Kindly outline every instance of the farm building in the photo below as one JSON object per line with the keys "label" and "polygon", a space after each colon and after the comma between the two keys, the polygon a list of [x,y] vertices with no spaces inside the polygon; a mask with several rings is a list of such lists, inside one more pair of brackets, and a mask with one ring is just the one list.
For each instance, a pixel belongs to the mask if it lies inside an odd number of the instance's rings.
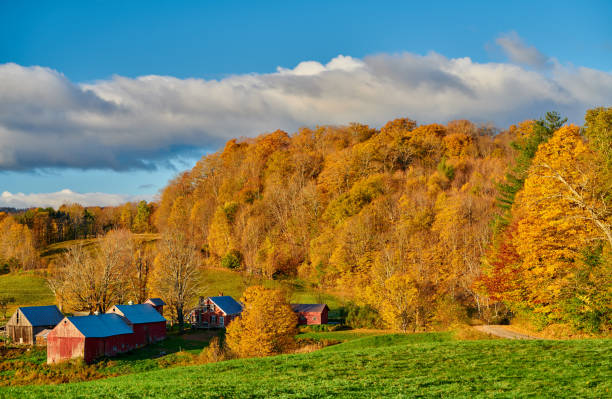
{"label": "farm building", "polygon": [[198,306],[191,310],[190,317],[191,324],[198,328],[225,328],[231,321],[240,316],[242,309],[242,305],[230,296],[215,296],[206,298],[201,297]]}
{"label": "farm building", "polygon": [[152,305],[163,317],[163,309],[164,305],[166,305],[164,301],[160,298],[149,298],[143,303]]}
{"label": "farm building", "polygon": [[35,335],[35,344],[38,346],[46,346],[47,344],[47,340],[48,334],[53,330],[49,329],[45,329]]}
{"label": "farm building", "polygon": [[291,304],[292,309],[298,316],[298,324],[303,325],[310,325],[327,324],[328,320],[328,315],[329,309],[326,304]]}
{"label": "farm building", "polygon": [[166,320],[151,304],[130,304],[126,305],[115,305],[106,313],[113,313],[123,317],[125,320],[133,329],[136,339],[137,346],[143,346],[150,343],[159,341],[166,338]]}
{"label": "farm building", "polygon": [[41,306],[19,307],[6,324],[7,336],[15,342],[21,344],[33,345],[35,342],[35,335],[46,329],[53,329],[64,317],[55,304],[50,306]]}
{"label": "farm building", "polygon": [[82,357],[86,363],[90,363],[95,359],[102,356],[114,356],[119,353],[126,352],[136,347],[136,338],[133,330],[122,317],[116,314],[98,314],[98,315],[66,317],[47,335],[47,364],[56,363],[74,358]]}

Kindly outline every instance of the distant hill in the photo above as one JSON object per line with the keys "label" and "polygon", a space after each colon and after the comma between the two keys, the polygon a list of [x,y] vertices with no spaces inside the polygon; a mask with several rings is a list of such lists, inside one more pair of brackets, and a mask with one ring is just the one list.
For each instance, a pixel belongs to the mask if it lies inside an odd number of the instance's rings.
{"label": "distant hill", "polygon": [[10,207],[0,207],[0,212],[8,213],[9,214],[13,214],[23,212],[33,208],[24,208],[22,209]]}

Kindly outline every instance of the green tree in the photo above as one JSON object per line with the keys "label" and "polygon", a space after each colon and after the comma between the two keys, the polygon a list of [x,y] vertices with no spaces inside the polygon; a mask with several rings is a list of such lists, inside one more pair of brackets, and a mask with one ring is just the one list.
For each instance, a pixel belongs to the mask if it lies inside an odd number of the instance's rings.
{"label": "green tree", "polygon": [[151,206],[147,204],[145,200],[139,202],[137,208],[137,212],[133,222],[132,229],[136,233],[142,233],[150,231],[150,219],[152,211]]}
{"label": "green tree", "polygon": [[511,147],[516,150],[517,154],[515,160],[515,165],[506,175],[505,182],[498,184],[499,197],[497,199],[498,206],[504,210],[504,214],[495,221],[495,231],[498,232],[506,227],[510,221],[510,211],[515,201],[516,194],[523,188],[529,167],[530,167],[539,145],[548,141],[552,136],[567,120],[567,118],[562,118],[556,111],[546,112],[545,118],[536,121],[528,125],[526,135],[518,138],[511,143]]}

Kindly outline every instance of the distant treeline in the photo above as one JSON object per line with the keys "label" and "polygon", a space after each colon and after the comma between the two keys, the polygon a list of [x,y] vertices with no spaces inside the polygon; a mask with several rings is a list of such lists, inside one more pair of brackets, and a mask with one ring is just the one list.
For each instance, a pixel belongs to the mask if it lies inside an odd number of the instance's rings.
{"label": "distant treeline", "polygon": [[13,212],[0,212],[0,270],[4,271],[35,268],[41,266],[38,257],[37,250],[51,244],[71,240],[97,237],[111,230],[124,229],[137,233],[156,232],[151,220],[156,204],[144,201],[137,203],[128,203],[115,207],[84,207],[78,204],[63,205],[57,210],[50,208],[35,208]]}

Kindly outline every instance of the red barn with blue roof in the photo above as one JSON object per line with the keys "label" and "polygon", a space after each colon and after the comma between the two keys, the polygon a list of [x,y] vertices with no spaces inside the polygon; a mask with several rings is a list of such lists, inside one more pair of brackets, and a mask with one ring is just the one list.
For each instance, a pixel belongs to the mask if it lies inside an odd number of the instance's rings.
{"label": "red barn with blue roof", "polygon": [[56,363],[70,359],[82,357],[86,363],[91,363],[97,358],[103,356],[112,356],[129,351],[137,346],[136,338],[132,328],[122,317],[116,314],[101,314],[88,316],[66,317],[47,335],[47,364]]}
{"label": "red barn with blue roof", "polygon": [[242,309],[242,305],[230,296],[225,296],[222,295],[206,298],[201,297],[198,306],[190,311],[190,320],[193,326],[201,328],[225,328],[231,321],[240,316]]}
{"label": "red barn with blue roof", "polygon": [[135,341],[138,346],[143,346],[147,344],[162,340],[166,338],[166,319],[151,305],[146,303],[140,304],[116,305],[106,312],[112,314],[116,314],[124,318],[128,325],[132,326],[135,336]]}

